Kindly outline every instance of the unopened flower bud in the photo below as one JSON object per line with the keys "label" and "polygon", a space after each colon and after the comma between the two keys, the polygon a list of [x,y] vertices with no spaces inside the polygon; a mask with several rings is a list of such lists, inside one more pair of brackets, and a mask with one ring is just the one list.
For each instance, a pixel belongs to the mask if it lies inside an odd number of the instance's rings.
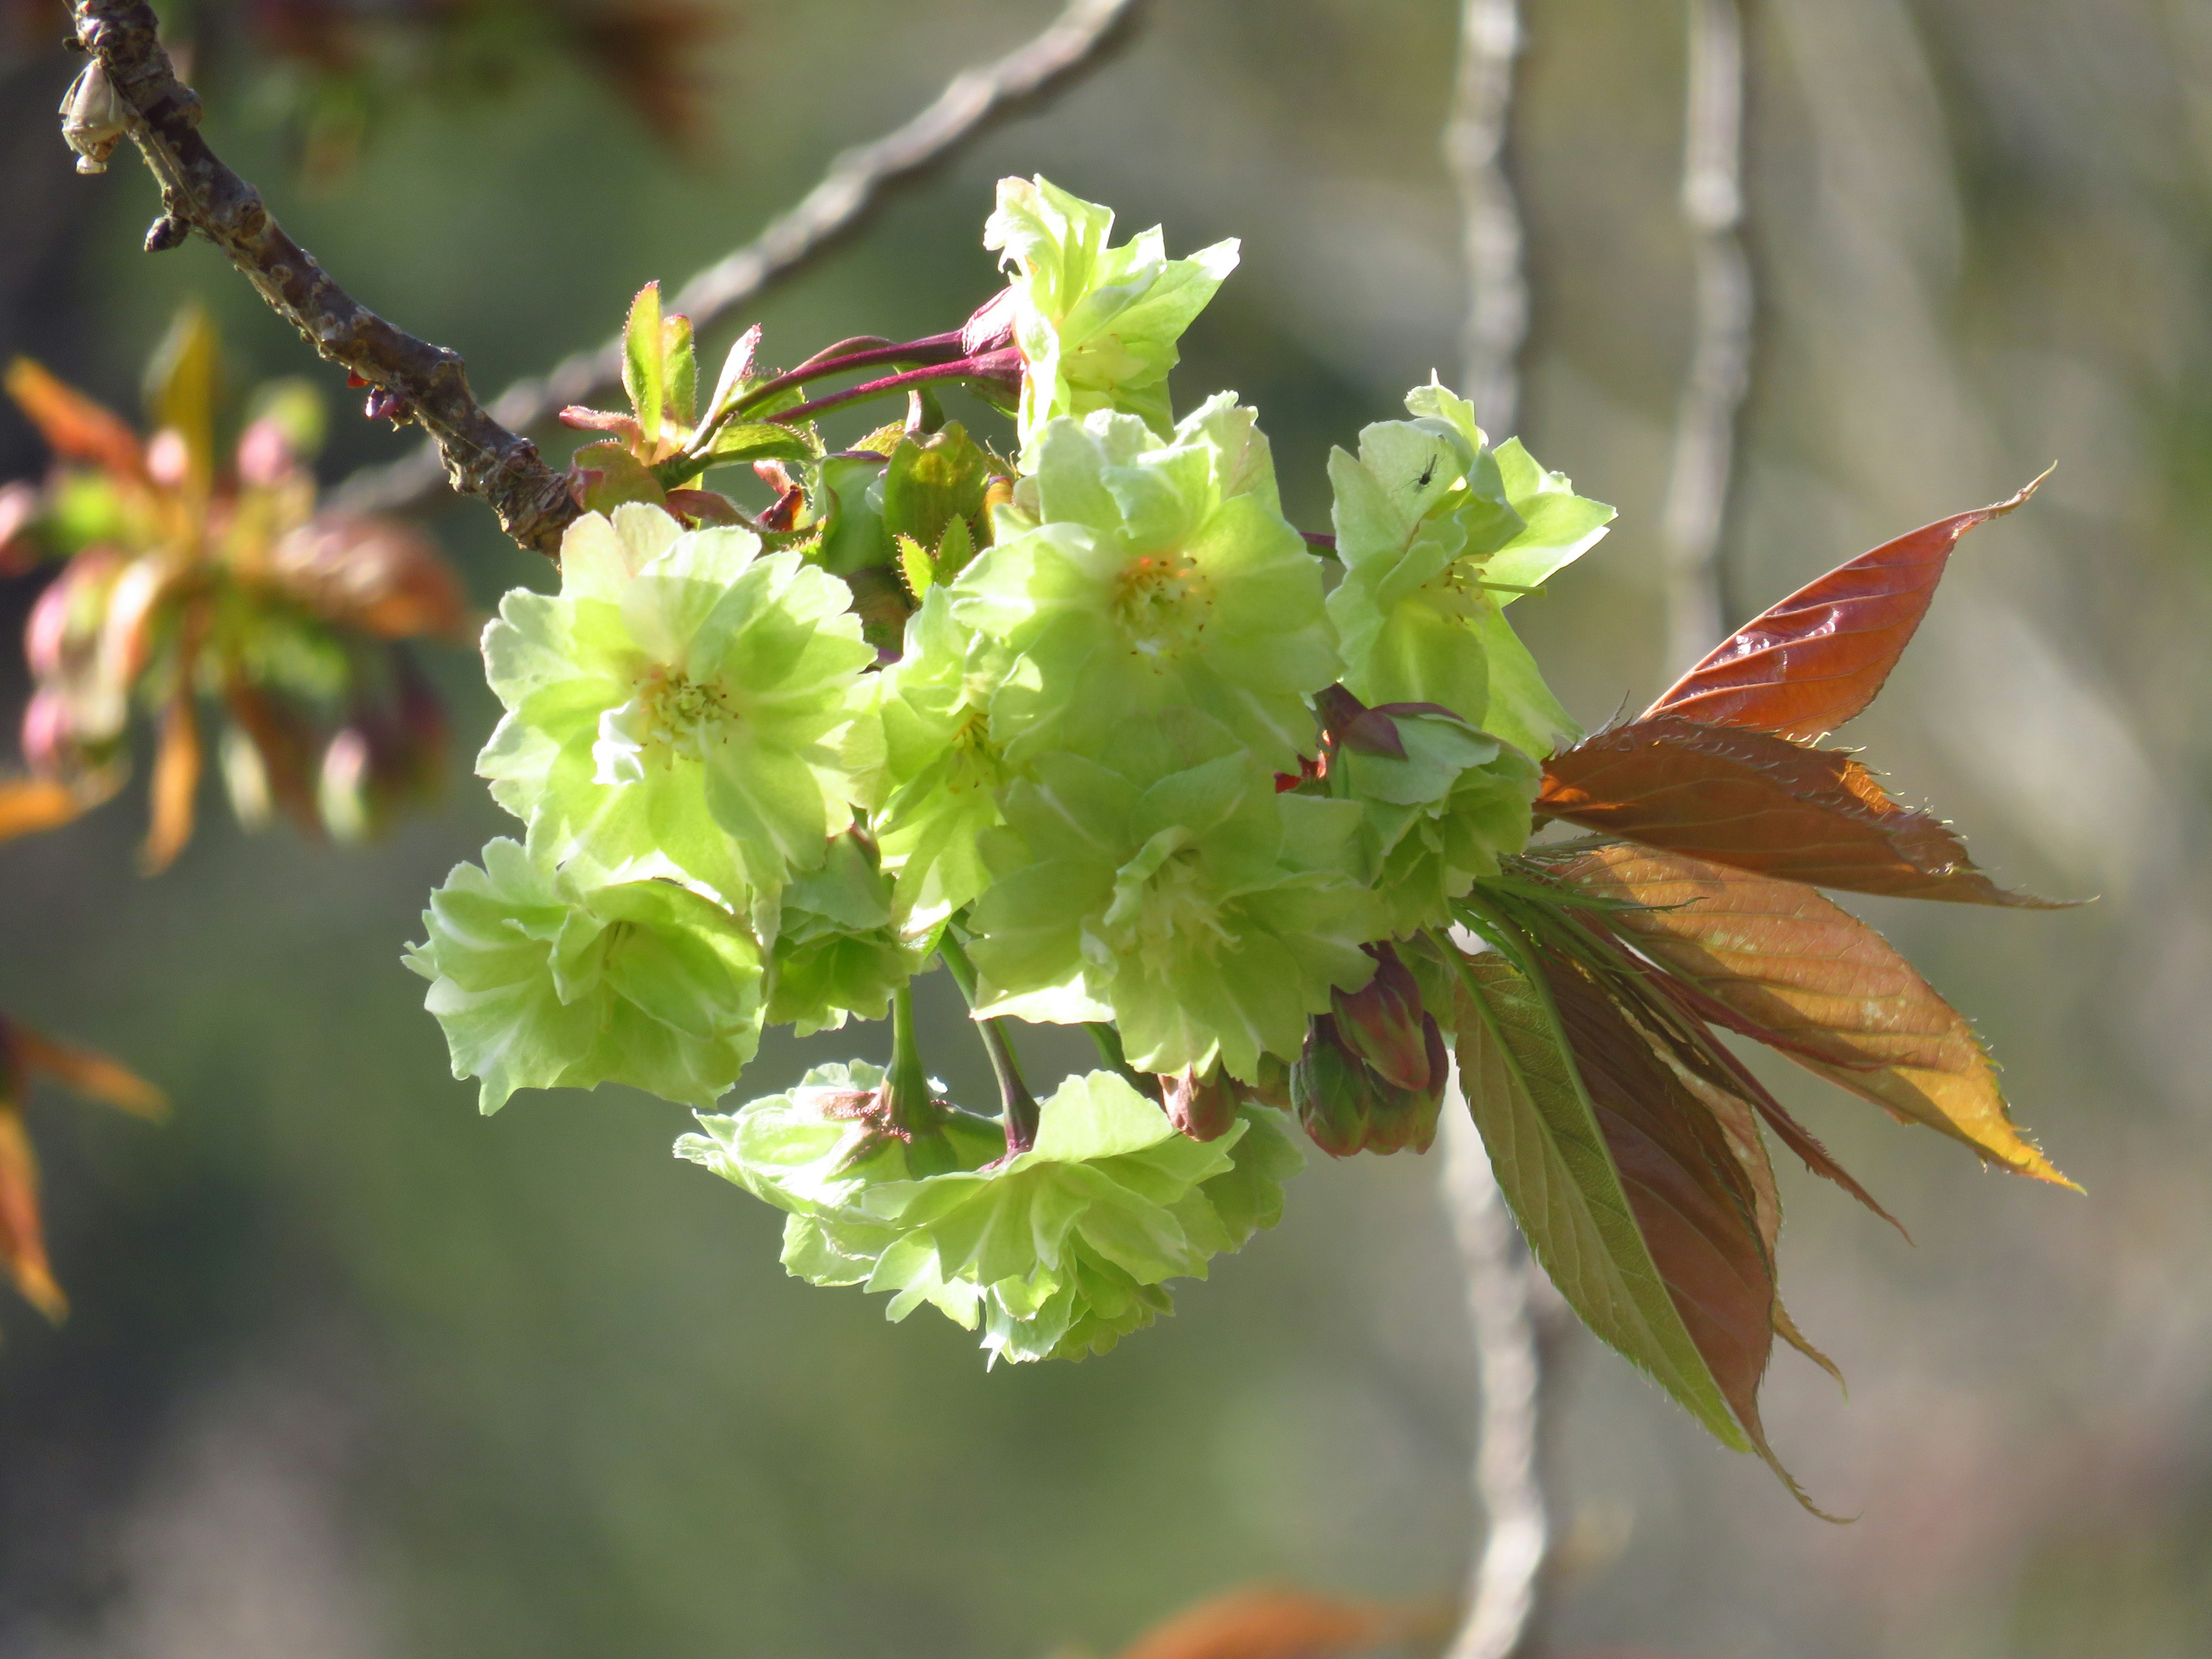
{"label": "unopened flower bud", "polygon": [[143,245],[145,252],[154,254],[171,251],[181,246],[188,237],[190,227],[185,221],[173,214],[164,213],[153,222],[146,234]]}
{"label": "unopened flower bud", "polygon": [[963,354],[971,357],[1004,349],[1015,345],[1016,302],[1012,288],[1003,288],[971,315],[962,329],[960,339]]}
{"label": "unopened flower bud", "polygon": [[1431,1071],[1424,1026],[1425,1015],[1418,984],[1388,943],[1364,947],[1377,962],[1376,972],[1367,986],[1354,993],[1333,992],[1332,999],[1338,1030],[1349,1048],[1387,1082],[1400,1089],[1423,1091],[1431,1086]]}
{"label": "unopened flower bud", "polygon": [[1179,1132],[1199,1142],[1217,1139],[1235,1125],[1241,1090],[1217,1063],[1202,1078],[1192,1067],[1163,1079],[1163,1105]]}
{"label": "unopened flower bud", "polygon": [[364,416],[368,419],[403,422],[411,416],[411,406],[404,396],[380,386],[372,386],[364,403]]}

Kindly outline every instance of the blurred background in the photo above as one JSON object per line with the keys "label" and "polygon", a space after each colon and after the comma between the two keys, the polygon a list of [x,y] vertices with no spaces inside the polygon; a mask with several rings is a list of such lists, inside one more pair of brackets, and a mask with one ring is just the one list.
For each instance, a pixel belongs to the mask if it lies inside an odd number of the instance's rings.
{"label": "blurred background", "polygon": [[[668,1152],[684,1111],[618,1091],[528,1097],[483,1121],[398,961],[428,889],[504,824],[478,784],[455,775],[441,805],[364,852],[239,832],[217,809],[167,876],[135,874],[143,787],[76,827],[0,847],[0,1008],[121,1054],[177,1098],[166,1127],[36,1099],[55,1262],[76,1311],[61,1329],[0,1303],[0,1653],[46,1659],[771,1655],[807,1659],[1108,1652],[1185,1601],[1255,1578],[1410,1603],[1452,1593],[1470,1547],[1471,1358],[1431,1158],[1310,1167],[1279,1229],[1179,1295],[1180,1315],[1098,1361],[986,1371],[963,1332],[782,1275],[775,1214]],[[2004,1060],[2017,1113],[2087,1196],[1982,1174],[1965,1150],[1793,1075],[1771,1079],[1918,1243],[1788,1168],[1784,1281],[1796,1321],[1850,1375],[1850,1397],[1785,1352],[1767,1392],[1774,1443],[1841,1528],[1821,1524],[1587,1339],[1559,1361],[1553,1494],[1565,1528],[1553,1652],[1814,1659],[2175,1659],[2212,1652],[2212,882],[2205,871],[2212,434],[2212,3],[2184,0],[1760,0],[1749,9],[1748,243],[1759,293],[1753,370],[1723,551],[1732,622],[1859,550],[2058,468],[2032,507],[1970,538],[1887,696],[1851,732],[1905,795],[1935,801],[2005,878],[2094,903],[2050,915],[1866,902]],[[466,357],[483,393],[608,335],[642,281],[680,281],[803,193],[833,153],[905,119],[953,71],[1040,27],[1047,0],[731,2],[721,26],[684,46],[696,125],[606,41],[549,54],[492,34],[465,70],[318,94],[206,3],[210,137],[361,299]],[[1178,402],[1231,385],[1261,408],[1295,519],[1326,525],[1325,453],[1455,356],[1464,303],[1455,204],[1439,152],[1457,21],[1449,0],[1158,0],[1129,50],[1044,112],[1006,126],[757,310],[775,362],[861,331],[901,337],[955,325],[996,283],[979,235],[995,176],[1039,170],[1185,250],[1238,234],[1244,264],[1188,341]],[[1664,684],[1661,512],[1695,307],[1680,198],[1686,21],[1649,0],[1528,0],[1510,160],[1526,215],[1533,313],[1519,428],[1541,459],[1621,511],[1612,538],[1514,615],[1571,708],[1593,726]],[[51,113],[74,67],[34,7],[0,94],[0,356],[24,351],[122,410],[179,301],[197,294],[222,320],[232,380],[317,375],[335,410],[325,478],[403,452],[201,242],[155,259],[137,251],[157,199],[136,158],[76,178]],[[434,520],[479,605],[550,575],[469,503]],[[429,659],[469,754],[496,712],[467,653]],[[780,1088],[811,1060],[888,1049],[866,1030],[765,1049],[748,1081]],[[0,479],[36,476],[45,454],[12,410],[0,410]],[[10,640],[40,578],[0,583]],[[14,646],[0,671],[1,718],[24,694]],[[957,1087],[982,1082],[951,1041],[939,1064]]]}

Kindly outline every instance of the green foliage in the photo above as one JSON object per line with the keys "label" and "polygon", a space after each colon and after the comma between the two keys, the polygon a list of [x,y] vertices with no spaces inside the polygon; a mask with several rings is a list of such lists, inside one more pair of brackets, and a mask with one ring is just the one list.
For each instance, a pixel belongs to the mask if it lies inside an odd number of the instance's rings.
{"label": "green foliage", "polygon": [[953,1113],[937,1128],[909,1139],[883,1134],[864,1107],[884,1079],[874,1066],[817,1067],[797,1089],[752,1103],[730,1116],[702,1115],[702,1133],[679,1142],[678,1151],[787,1212],[783,1261],[793,1274],[823,1285],[854,1285],[891,1296],[886,1316],[896,1322],[926,1304],[974,1331],[994,1358],[1079,1358],[1110,1349],[1122,1336],[1173,1310],[1166,1280],[1206,1275],[1211,1256],[1237,1248],[1280,1217],[1279,1182],[1300,1165],[1297,1152],[1265,1114],[1248,1115],[1220,1139],[1202,1144],[1180,1134],[1157,1106],[1111,1072],[1071,1078],[1042,1105],[1035,1146],[1013,1158],[983,1121]]}
{"label": "green foliage", "polygon": [[[1549,690],[1505,612],[1595,544],[1612,518],[1434,380],[1329,459],[1337,580],[1285,516],[1257,413],[1223,392],[1176,420],[1166,385],[1179,338],[1234,264],[1233,244],[1170,262],[1157,230],[1114,248],[1110,214],[1041,181],[1006,180],[986,235],[1015,276],[963,329],[898,345],[854,338],[781,375],[757,366],[758,331],[739,340],[702,411],[690,328],[642,291],[624,338],[630,414],[569,411],[606,438],[579,455],[584,499],[617,503],[568,532],[558,596],[510,593],[484,641],[489,679],[508,710],[479,768],[528,831],[440,890],[412,963],[488,1110],[516,1088],[623,1081],[693,1105],[702,1127],[678,1150],[787,1212],[783,1262],[799,1278],[885,1293],[891,1319],[931,1304],[1012,1361],[1099,1352],[1172,1307],[1167,1291],[1279,1215],[1291,1115],[1332,1156],[1427,1151],[1448,1103],[1455,1039],[1466,1101],[1535,1253],[1577,1313],[1728,1444],[1770,1459],[1756,1395],[1776,1336],[1807,1349],[1775,1287],[1780,1206],[1760,1125],[1855,1194],[1860,1191],[1725,1047],[1715,1026],[1755,1038],[2021,1172],[2063,1179],[2014,1127],[1972,1030],[1863,927],[1797,882],[2008,903],[1939,821],[1895,807],[1857,762],[1808,740],[1864,706],[1900,650],[1952,541],[2018,499],[1891,543],[1756,622],[1638,720],[1586,739]],[[972,1009],[1001,1092],[995,1118],[952,1106],[927,1076],[909,981],[942,955]],[[796,1088],[715,1114],[765,1021],[811,1033],[890,1014],[893,1063],[817,1067]],[[1109,1066],[1032,1097],[1006,1021],[1089,1024]],[[942,419],[928,388],[951,379],[1002,401],[1019,359],[1016,462]],[[829,453],[805,416],[908,392],[908,417]],[[709,467],[749,459],[775,499],[757,514],[686,483]],[[1544,817],[1641,840],[1547,849],[1529,838]],[[884,379],[821,394],[815,380],[904,364]]]}

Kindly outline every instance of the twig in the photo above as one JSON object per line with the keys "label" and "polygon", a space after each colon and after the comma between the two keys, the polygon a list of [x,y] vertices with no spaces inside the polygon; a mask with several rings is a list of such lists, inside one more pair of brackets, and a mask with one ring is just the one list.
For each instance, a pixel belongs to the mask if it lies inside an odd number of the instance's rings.
{"label": "twig", "polygon": [[[692,276],[665,307],[689,317],[702,333],[802,268],[863,223],[894,186],[952,157],[1024,103],[1065,86],[1079,73],[1097,65],[1133,20],[1146,0],[1072,0],[1056,21],[1036,36],[994,62],[960,71],[933,103],[899,128],[838,155],[820,181],[798,204],[770,222],[757,240]],[[520,431],[539,428],[568,405],[586,403],[620,381],[623,348],[618,337],[596,349],[572,355],[542,378],[520,381],[507,389],[491,406],[495,417]],[[353,510],[390,513],[419,509],[436,499],[439,483],[434,456],[426,451],[353,475],[338,491],[339,504]]]}
{"label": "twig", "polygon": [[1507,1659],[1523,1651],[1536,1616],[1551,1534],[1540,1468],[1542,1353],[1534,1297],[1534,1272],[1496,1182],[1480,1132],[1466,1109],[1455,1070],[1445,1113],[1443,1187],[1464,1269],[1477,1352],[1481,1417],[1473,1484],[1486,1521],[1482,1545],[1470,1568],[1464,1620],[1447,1659]]}
{"label": "twig", "polygon": [[[1512,1659],[1525,1653],[1539,1613],[1550,1535],[1540,1466],[1543,1358],[1532,1297],[1538,1283],[1463,1097],[1455,1064],[1448,1098],[1440,1195],[1461,1249],[1480,1388],[1472,1488],[1485,1529],[1468,1575],[1466,1610],[1446,1659]],[[1517,0],[1463,0],[1457,88],[1443,145],[1459,187],[1469,302],[1462,337],[1462,379],[1480,417],[1494,435],[1514,431],[1518,403],[1518,358],[1526,337],[1528,308],[1520,212],[1503,160],[1511,109],[1514,60],[1522,45]]]}
{"label": "twig", "polygon": [[[112,118],[137,144],[161,189],[165,210],[149,246],[173,246],[187,228],[206,235],[314,349],[384,393],[384,407],[419,422],[432,435],[433,460],[455,490],[484,497],[517,543],[552,555],[563,529],[577,513],[563,475],[544,464],[533,445],[488,415],[472,396],[461,357],[398,330],[354,300],[276,223],[254,188],[219,159],[197,131],[202,109],[198,96],[179,82],[147,0],[74,0],[75,39],[118,101]],[[86,111],[96,100],[84,100],[70,111],[71,137],[95,171],[114,135],[94,126],[89,149],[81,137]]]}
{"label": "twig", "polygon": [[1682,211],[1695,240],[1697,335],[1680,405],[1672,470],[1662,527],[1668,554],[1668,674],[1687,669],[1721,639],[1725,623],[1720,550],[1732,468],[1735,424],[1748,382],[1753,300],[1748,262],[1741,240],[1743,79],[1742,24],[1737,0],[1690,0],[1689,63]]}
{"label": "twig", "polygon": [[1469,290],[1462,351],[1466,394],[1493,437],[1514,432],[1518,398],[1517,360],[1528,329],[1528,294],[1522,269],[1523,238],[1515,194],[1504,165],[1513,85],[1514,62],[1522,45],[1517,0],[1463,0],[1455,98],[1443,135],[1443,155],[1456,179],[1462,217],[1462,250]]}

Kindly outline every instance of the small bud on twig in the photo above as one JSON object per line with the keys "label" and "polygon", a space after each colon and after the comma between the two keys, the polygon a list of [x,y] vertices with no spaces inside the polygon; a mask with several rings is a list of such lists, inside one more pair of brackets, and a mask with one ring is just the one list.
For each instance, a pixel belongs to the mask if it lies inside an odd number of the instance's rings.
{"label": "small bud on twig", "polygon": [[149,253],[157,253],[173,250],[184,243],[189,234],[189,226],[185,221],[171,214],[163,213],[152,222],[144,238],[144,250]]}

